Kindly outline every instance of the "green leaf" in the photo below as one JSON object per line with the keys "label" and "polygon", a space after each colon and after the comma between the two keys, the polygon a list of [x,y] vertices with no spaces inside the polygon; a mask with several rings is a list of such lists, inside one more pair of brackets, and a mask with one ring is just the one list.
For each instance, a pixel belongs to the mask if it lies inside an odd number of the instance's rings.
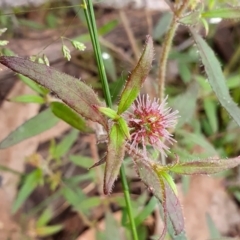
{"label": "green leaf", "polygon": [[191,73],[189,65],[184,62],[183,63],[180,59],[178,62],[178,67],[180,76],[184,83],[188,83],[190,82],[192,77],[192,73]]}
{"label": "green leaf", "polygon": [[103,103],[99,100],[97,96],[91,88],[84,83],[77,79],[71,76],[64,73],[60,72],[53,68],[45,65],[32,62],[23,58],[17,57],[12,57],[0,56],[0,63],[17,72],[29,77],[38,83],[51,90],[70,107],[80,114],[88,119],[99,123],[105,127],[105,129],[108,129],[107,119],[96,109],[96,106],[103,106]]}
{"label": "green leaf", "polygon": [[37,169],[32,172],[28,174],[27,175],[21,187],[13,204],[12,208],[12,212],[13,214],[16,213],[16,212],[26,200],[42,180],[43,174],[41,169]]}
{"label": "green leaf", "polygon": [[127,76],[123,75],[124,76],[119,77],[116,81],[109,84],[110,88],[111,95],[112,99],[112,102],[114,102],[118,99],[119,95],[122,90],[125,83],[125,80]]}
{"label": "green leaf", "polygon": [[178,121],[177,128],[181,128],[184,124],[190,122],[196,110],[196,103],[198,96],[198,85],[195,83],[191,83],[187,90],[187,91],[182,94],[178,95],[174,100],[172,105],[174,109],[178,109],[180,117]]}
{"label": "green leaf", "polygon": [[163,171],[165,175],[167,175],[165,167],[158,165],[154,162],[145,159],[137,156],[134,160],[138,174],[141,179],[148,188],[161,203],[164,211],[163,210],[164,220],[165,226],[162,235],[163,238],[166,230],[167,218],[168,216],[174,228],[176,234],[180,234],[184,229],[184,221],[181,206],[179,201],[176,195],[174,190],[170,187],[166,176],[162,176]]}
{"label": "green leaf", "polygon": [[173,14],[170,12],[165,12],[161,17],[157,23],[154,29],[153,34],[153,39],[157,41],[159,41],[159,40],[167,31],[169,27],[172,20]]}
{"label": "green leaf", "polygon": [[22,96],[17,96],[10,99],[8,100],[12,102],[28,103],[35,103],[44,104],[46,102],[44,98],[40,96],[36,95],[20,95]]}
{"label": "green leaf", "polygon": [[69,158],[71,162],[72,162],[76,165],[87,169],[91,167],[93,163],[93,159],[89,157],[77,155],[71,155]]}
{"label": "green leaf", "polygon": [[226,159],[227,160],[221,159],[211,159],[199,161],[185,162],[181,163],[177,163],[170,168],[170,172],[171,171],[175,173],[186,175],[201,174],[211,174],[218,173],[225,170],[236,167],[240,164],[240,156],[238,156],[238,157]]}
{"label": "green leaf", "polygon": [[167,172],[163,171],[164,172],[160,172],[159,175],[160,177],[164,178],[164,179],[168,185],[169,185],[175,194],[177,195],[177,188],[175,183],[172,177],[173,176],[170,176]]}
{"label": "green leaf", "polygon": [[[199,133],[189,132],[185,130],[178,130],[178,132],[177,133],[182,136],[182,143],[187,147],[191,149],[195,147],[196,145],[198,146],[200,146],[205,150],[202,154],[210,156],[209,155],[215,156],[219,154],[218,153],[215,148],[208,140],[203,134]],[[199,153],[198,155],[200,155]]]}
{"label": "green leaf", "polygon": [[4,139],[0,142],[0,149],[2,149],[7,148],[16,144],[22,141],[37,135],[51,128],[56,125],[59,120],[58,118],[54,116],[50,109],[46,109],[34,117],[28,120],[19,127],[12,132]]}
{"label": "green leaf", "polygon": [[86,121],[76,112],[65,104],[60,102],[52,102],[50,105],[51,109],[55,116],[56,116],[64,121],[73,127],[81,131],[82,132],[92,132],[92,129],[90,128],[86,125]]}
{"label": "green leaf", "polygon": [[95,181],[96,176],[95,175],[94,171],[87,171],[89,172],[79,175],[73,176],[69,178],[65,179],[63,178],[64,183],[65,183],[71,186],[74,185],[75,187],[75,185],[80,183],[84,181]]}
{"label": "green leaf", "polygon": [[208,78],[210,84],[217,97],[221,104],[233,118],[237,123],[240,127],[240,110],[237,105],[233,101],[229,93],[223,73],[219,63],[213,51],[208,45],[202,38],[202,37],[197,34],[194,29],[190,29],[191,32],[198,49],[199,49],[199,53],[206,71]]}
{"label": "green leaf", "polygon": [[87,198],[87,197],[82,191],[80,188],[77,188],[73,190],[67,186],[64,186],[62,189],[62,194],[63,196],[70,205],[76,210],[81,202]]}
{"label": "green leaf", "polygon": [[129,128],[126,121],[125,121],[123,117],[120,117],[117,122],[117,123],[119,126],[119,127],[126,138],[130,140],[131,139],[130,134]]}
{"label": "green leaf", "polygon": [[122,239],[119,229],[120,231],[119,225],[115,219],[112,213],[108,211],[106,213],[106,218],[105,216],[106,221],[105,238],[107,240],[120,240]]}
{"label": "green leaf", "polygon": [[188,14],[180,18],[179,22],[182,24],[187,25],[193,25],[198,23],[201,16],[200,12],[198,11],[193,11]]}
{"label": "green leaf", "polygon": [[6,46],[9,42],[10,41],[4,40],[0,40],[0,46]]}
{"label": "green leaf", "polygon": [[102,204],[103,200],[98,196],[96,197],[89,197],[82,201],[81,202],[77,208],[77,210],[81,212],[81,211],[85,212],[85,213],[94,208]]}
{"label": "green leaf", "polygon": [[140,91],[141,87],[149,72],[151,68],[154,54],[152,37],[148,36],[146,42],[142,55],[137,64],[137,65],[129,76],[127,80],[127,82],[123,91],[121,95],[119,104],[118,109],[118,114],[120,115],[121,114],[129,108],[138,95]]}
{"label": "green leaf", "polygon": [[55,225],[51,226],[47,226],[37,227],[35,231],[36,231],[36,234],[40,237],[44,237],[52,235],[60,231],[61,229],[62,231],[63,226],[61,225]]}
{"label": "green leaf", "polygon": [[36,223],[37,228],[38,227],[41,227],[47,225],[48,222],[52,219],[53,215],[53,211],[48,208],[46,208],[42,214],[41,214]]}
{"label": "green leaf", "polygon": [[118,124],[117,123],[112,126],[112,127],[110,131],[109,138],[108,148],[107,153],[105,170],[104,177],[104,193],[109,195],[110,191],[111,193],[112,187],[119,173],[119,170],[121,166],[124,157],[125,149],[125,138],[126,138]]}
{"label": "green leaf", "polygon": [[219,231],[215,225],[215,224],[212,219],[210,215],[207,213],[206,212],[206,217],[208,229],[209,229],[210,237],[212,239],[218,239],[222,238],[222,237]]}
{"label": "green leaf", "polygon": [[78,136],[79,132],[78,130],[74,129],[68,134],[68,135],[64,137],[62,141],[55,147],[53,152],[52,153],[53,158],[55,158],[57,159],[64,156],[70,149],[76,140]]}
{"label": "green leaf", "polygon": [[240,17],[240,7],[235,7],[233,8],[220,8],[214,9],[201,13],[201,17],[204,18],[216,18],[233,19],[239,19]]}
{"label": "green leaf", "polygon": [[25,76],[21,75],[23,74],[18,74],[19,79],[23,82],[29,87],[36,92],[44,96],[49,93],[49,90],[40,85],[29,78]]}
{"label": "green leaf", "polygon": [[134,222],[135,220],[135,223],[136,227],[143,223],[144,220],[153,212],[156,207],[156,205],[158,201],[155,197],[152,197],[151,199],[146,206],[144,206],[143,210],[136,216]]}
{"label": "green leaf", "polygon": [[204,98],[203,101],[205,111],[209,122],[213,133],[216,133],[218,130],[218,125],[217,110],[216,101],[213,100],[209,98]]}
{"label": "green leaf", "polygon": [[170,220],[172,226],[174,230],[176,235],[179,235],[183,233],[184,231],[184,222],[182,210],[180,202],[176,194],[172,188],[170,186],[166,178],[159,176],[161,183],[164,188],[164,190],[163,207],[165,212],[166,210],[167,216]]}
{"label": "green leaf", "polygon": [[111,109],[112,108],[103,107],[99,107],[98,110],[105,115],[110,118],[114,120],[116,120],[120,118],[120,117],[115,110]]}

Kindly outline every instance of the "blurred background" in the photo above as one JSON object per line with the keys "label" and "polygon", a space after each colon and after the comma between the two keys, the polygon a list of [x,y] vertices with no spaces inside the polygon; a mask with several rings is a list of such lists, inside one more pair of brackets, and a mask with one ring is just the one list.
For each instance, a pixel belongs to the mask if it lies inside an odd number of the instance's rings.
{"label": "blurred background", "polygon": [[[115,187],[111,196],[105,196],[102,191],[103,166],[89,170],[87,169],[104,156],[106,149],[105,143],[98,143],[95,134],[85,131],[79,132],[62,121],[58,121],[51,129],[12,147],[0,151],[0,240],[46,239],[51,240],[131,239],[126,220],[126,212],[122,189],[119,180],[115,183]],[[84,16],[80,6],[81,2],[77,0],[61,1],[25,0],[0,0],[0,29],[7,28],[0,39],[9,41],[6,46],[1,47],[1,52],[7,55],[47,57],[51,66],[82,80],[89,85],[102,97],[101,86]],[[225,158],[239,155],[240,149],[239,128],[219,104],[208,83],[196,49],[187,28],[181,24],[175,36],[168,64],[166,94],[172,107],[179,110],[181,117],[174,133],[176,141],[166,162],[171,163],[174,159],[174,152],[184,161],[221,157]],[[168,5],[162,0],[102,0],[94,4],[104,62],[110,86],[112,98],[115,104],[128,75],[135,65],[143,47],[146,35],[150,34],[154,38],[155,50],[155,58],[152,70],[142,89],[142,93],[147,93],[152,97],[156,97],[158,66],[161,46],[172,17]],[[185,218],[187,237],[193,240],[222,239],[240,239],[240,169],[236,168],[214,176],[175,177]],[[236,103],[240,104],[240,44],[240,25],[238,20],[225,20],[215,18],[209,20],[209,29],[208,33],[201,27],[197,28],[214,50],[222,65],[231,95]],[[23,95],[36,93],[29,85],[24,77],[15,74],[3,66],[0,67],[0,140],[4,139],[9,133],[48,106],[43,102],[29,103],[16,97]],[[133,168],[130,158],[126,156],[125,162],[140,239],[151,239],[161,233],[162,223],[158,204],[138,178]],[[238,1],[213,1],[203,1],[205,9],[212,7],[238,6]],[[86,44],[86,51],[77,51],[71,44],[71,40]],[[71,54],[70,62],[65,58],[62,49],[66,45]],[[40,127],[51,120],[47,120],[34,127]]]}

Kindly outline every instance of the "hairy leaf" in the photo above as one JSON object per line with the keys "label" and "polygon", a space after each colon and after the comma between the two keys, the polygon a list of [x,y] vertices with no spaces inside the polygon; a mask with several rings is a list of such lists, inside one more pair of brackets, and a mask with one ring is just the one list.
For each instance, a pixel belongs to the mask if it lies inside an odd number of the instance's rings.
{"label": "hairy leaf", "polygon": [[114,124],[111,129],[110,131],[108,147],[107,153],[105,170],[104,177],[104,193],[109,195],[110,191],[111,193],[112,187],[117,177],[124,157],[125,149],[125,138],[126,138],[118,124]]}
{"label": "hairy leaf", "polygon": [[161,166],[158,167],[156,163],[149,160],[143,159],[136,157],[134,160],[138,174],[141,179],[149,189],[161,203],[163,207],[164,214],[164,218],[165,226],[162,234],[161,239],[163,239],[166,230],[167,218],[168,216],[174,228],[176,234],[180,234],[184,229],[184,221],[181,206],[175,192],[169,184],[169,179],[172,177],[165,172],[169,169]]}
{"label": "hairy leaf", "polygon": [[197,34],[194,29],[190,28],[190,30],[195,41],[203,64],[208,77],[209,82],[218,99],[223,107],[224,107],[237,123],[240,127],[240,110],[237,105],[233,101],[229,93],[226,83],[226,81],[219,63],[213,51],[208,45],[202,38],[202,37]]}
{"label": "hairy leaf", "polygon": [[24,76],[20,74],[18,74],[19,79],[23,82],[29,87],[37,93],[38,93],[44,96],[45,95],[49,93],[49,90],[38,84],[32,80],[27,77]]}
{"label": "hairy leaf", "polygon": [[190,12],[190,14],[188,14],[182,17],[179,21],[181,24],[189,25],[192,25],[197,24],[199,20],[201,15],[199,11],[192,11],[194,12]]}
{"label": "hairy leaf", "polygon": [[18,57],[14,57],[0,56],[0,63],[1,63],[14,71],[22,74],[30,78],[38,83],[43,86],[51,90],[70,107],[80,114],[84,117],[93,121],[102,124],[107,130],[107,121],[105,117],[97,110],[95,106],[103,106],[102,102],[99,100],[97,96],[91,88],[79,80],[71,76],[64,73],[60,72],[53,68],[45,65],[36,63],[26,59]]}
{"label": "hairy leaf", "polygon": [[188,175],[197,174],[211,174],[218,173],[225,170],[236,167],[240,164],[240,156],[237,157],[224,160],[224,159],[215,160],[209,159],[210,160],[196,161],[190,162],[178,163],[174,165],[170,169],[170,171],[180,174]]}
{"label": "hairy leaf", "polygon": [[119,104],[118,109],[118,114],[121,114],[129,108],[138,95],[140,91],[141,87],[149,72],[151,68],[154,54],[152,37],[148,36],[146,42],[146,44],[140,59],[139,60],[137,64],[137,65],[129,76],[127,80],[127,82],[123,91],[121,95]]}

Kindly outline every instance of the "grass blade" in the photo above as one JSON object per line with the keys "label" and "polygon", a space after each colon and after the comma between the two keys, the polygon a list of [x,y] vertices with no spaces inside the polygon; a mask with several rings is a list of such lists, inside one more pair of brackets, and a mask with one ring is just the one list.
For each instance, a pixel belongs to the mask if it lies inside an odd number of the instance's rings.
{"label": "grass blade", "polygon": [[34,117],[30,119],[24,123],[19,127],[12,132],[4,139],[0,142],[0,149],[2,149],[7,148],[16,144],[24,140],[37,135],[51,128],[56,125],[59,120],[58,118],[54,116],[50,109],[46,109]]}

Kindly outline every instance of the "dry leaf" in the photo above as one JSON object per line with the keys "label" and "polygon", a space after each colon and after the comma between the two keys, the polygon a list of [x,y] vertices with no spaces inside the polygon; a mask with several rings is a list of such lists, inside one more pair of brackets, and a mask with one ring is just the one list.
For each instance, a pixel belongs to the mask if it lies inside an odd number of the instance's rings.
{"label": "dry leaf", "polygon": [[188,192],[185,196],[181,189],[181,184],[179,190],[179,195],[183,208],[185,219],[185,224],[187,235],[188,240],[200,240],[209,239],[209,232],[208,227],[206,221],[206,213],[209,213],[217,228],[221,234],[225,234],[229,232],[233,227],[240,224],[240,217],[238,209],[235,203],[227,193],[222,180],[216,178],[205,176],[192,176],[190,179],[190,187]]}

